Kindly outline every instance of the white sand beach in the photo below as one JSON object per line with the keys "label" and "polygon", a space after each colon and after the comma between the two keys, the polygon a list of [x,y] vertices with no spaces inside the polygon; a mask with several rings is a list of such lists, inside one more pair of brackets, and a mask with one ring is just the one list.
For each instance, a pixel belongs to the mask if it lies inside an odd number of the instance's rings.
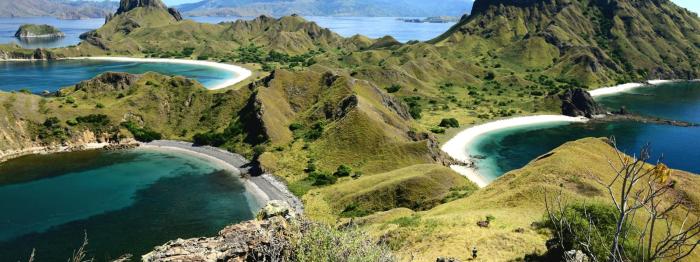
{"label": "white sand beach", "polygon": [[[480,187],[484,187],[490,184],[491,180],[481,175],[473,165],[473,161],[467,150],[475,140],[479,137],[498,130],[509,128],[556,122],[584,122],[588,119],[581,117],[577,118],[560,115],[539,115],[533,116],[518,117],[490,122],[483,124],[471,127],[459,133],[442,146],[442,150],[455,159],[466,165],[455,165],[451,166],[453,170],[468,178]],[[615,86],[599,88],[588,92],[594,97],[612,95],[646,86],[663,84],[677,82],[686,80],[649,80],[645,83],[628,83]],[[700,80],[691,80],[695,82]]]}
{"label": "white sand beach", "polygon": [[684,81],[685,80],[666,80],[658,79],[656,80],[649,80],[645,83],[628,83],[615,86],[599,88],[588,92],[594,97],[612,95],[623,92],[646,86],[654,85],[658,85],[675,82]]}
{"label": "white sand beach", "polygon": [[228,64],[206,61],[197,60],[175,59],[147,58],[114,57],[74,57],[67,59],[74,60],[100,60],[104,61],[127,62],[161,63],[169,63],[180,64],[197,65],[211,67],[227,71],[233,73],[235,77],[227,80],[213,87],[207,88],[210,90],[214,90],[226,88],[236,84],[246,79],[252,75],[251,71],[245,68],[239,66]]}
{"label": "white sand beach", "polygon": [[[581,117],[571,117],[560,115],[539,115],[535,116],[530,116],[518,117],[494,121],[471,127],[459,133],[441,147],[441,149],[455,159],[466,164],[472,164],[472,159],[466,149],[479,137],[491,132],[503,129],[555,122],[584,122],[588,119]],[[484,187],[490,183],[490,180],[480,175],[475,168],[468,166],[452,166],[453,170],[465,176],[475,183],[480,187]]]}

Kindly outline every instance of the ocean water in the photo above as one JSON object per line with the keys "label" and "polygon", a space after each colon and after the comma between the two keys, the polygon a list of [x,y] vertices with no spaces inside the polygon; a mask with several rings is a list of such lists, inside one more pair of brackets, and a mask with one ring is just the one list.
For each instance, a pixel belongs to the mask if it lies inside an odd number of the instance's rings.
{"label": "ocean water", "polygon": [[87,60],[61,60],[57,61],[0,61],[0,91],[10,91],[24,89],[37,93],[45,90],[52,91],[75,84],[83,80],[90,79],[104,72],[125,72],[138,74],[151,71],[169,75],[175,75],[184,76],[198,81],[206,87],[213,87],[233,77],[234,73],[215,68],[197,65],[165,63],[123,62]]}
{"label": "ocean water", "polygon": [[[36,48],[48,48],[63,47],[78,44],[80,41],[79,36],[83,33],[98,28],[104,24],[104,19],[65,20],[46,17],[39,17],[37,18],[0,18],[0,44],[13,43],[17,44],[25,48],[35,49]],[[21,40],[14,37],[15,33],[22,24],[48,24],[58,28],[65,33],[66,37],[51,39],[39,39]]]}
{"label": "ocean water", "polygon": [[173,239],[213,235],[226,225],[253,218],[253,212],[259,208],[256,203],[236,176],[208,160],[177,152],[158,151],[145,149],[115,152],[91,151],[19,158],[0,165],[0,261],[25,261],[35,247],[38,261],[63,261],[81,244],[85,233],[89,240],[88,252],[100,262],[129,253],[137,257],[156,246]]}
{"label": "ocean water", "polygon": [[[27,48],[47,48],[64,47],[80,43],[79,34],[98,28],[104,24],[104,19],[64,20],[53,18],[0,18],[0,44],[15,43]],[[305,17],[306,19],[317,23],[322,27],[328,28],[345,37],[361,34],[373,38],[378,38],[388,35],[392,36],[402,43],[412,40],[426,41],[434,38],[447,31],[454,23],[409,23],[401,21],[394,17]],[[15,38],[14,35],[21,24],[47,24],[57,27],[67,35],[63,38],[53,39],[37,39],[26,41]],[[253,19],[253,17],[185,17],[198,22],[213,24],[240,19]]]}
{"label": "ocean water", "polygon": [[[509,171],[523,167],[532,160],[569,141],[587,137],[615,137],[619,149],[630,154],[638,153],[643,146],[650,143],[652,150],[652,160],[660,159],[671,167],[700,174],[700,127],[681,127],[633,122],[615,122],[611,123],[553,123],[503,130],[486,135],[477,140],[467,151],[472,155],[487,156],[477,162],[478,171],[490,179],[494,179]],[[598,98],[598,101],[610,109],[618,109],[625,105],[629,111],[649,116],[700,123],[700,83],[694,82],[686,83],[675,83],[636,89],[616,95]]]}

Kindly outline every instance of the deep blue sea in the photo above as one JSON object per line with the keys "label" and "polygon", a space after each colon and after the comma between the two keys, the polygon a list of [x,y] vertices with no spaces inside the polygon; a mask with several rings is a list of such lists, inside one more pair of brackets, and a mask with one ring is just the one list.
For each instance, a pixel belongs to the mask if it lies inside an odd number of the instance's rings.
{"label": "deep blue sea", "polygon": [[[467,151],[472,155],[486,156],[486,159],[477,161],[479,172],[492,180],[509,171],[523,167],[532,160],[569,141],[587,137],[615,137],[619,148],[630,154],[638,153],[643,146],[649,143],[653,151],[653,160],[660,159],[671,167],[700,174],[700,127],[680,127],[632,122],[615,122],[611,123],[554,123],[503,130],[486,135],[477,140]],[[700,83],[694,81],[688,83],[675,83],[636,89],[613,96],[602,97],[597,100],[610,109],[618,109],[625,105],[629,111],[649,116],[700,123]]]}
{"label": "deep blue sea", "polygon": [[81,244],[85,233],[89,240],[88,252],[100,262],[129,253],[138,257],[155,246],[173,239],[212,235],[227,225],[253,218],[253,212],[259,207],[236,176],[208,160],[181,153],[143,149],[115,152],[91,151],[19,158],[0,165],[0,257],[0,261],[26,261],[32,249],[36,249],[37,261],[65,261]]}
{"label": "deep blue sea", "polygon": [[233,77],[233,73],[219,69],[206,66],[183,64],[164,63],[122,62],[87,60],[60,60],[58,61],[0,61],[0,91],[9,91],[27,89],[35,93],[41,92],[45,90],[54,91],[60,88],[73,85],[83,80],[90,79],[104,72],[125,72],[138,74],[151,71],[169,75],[175,75],[184,76],[198,81],[206,87],[213,87]]}
{"label": "deep blue sea", "polygon": [[[104,19],[65,20],[53,18],[0,18],[0,44],[15,43],[27,48],[46,48],[63,47],[71,45],[75,45],[80,42],[79,35],[85,32],[98,28],[104,24]],[[65,33],[66,37],[53,39],[33,39],[26,41],[15,38],[14,35],[18,29],[23,24],[48,24],[58,28]]]}

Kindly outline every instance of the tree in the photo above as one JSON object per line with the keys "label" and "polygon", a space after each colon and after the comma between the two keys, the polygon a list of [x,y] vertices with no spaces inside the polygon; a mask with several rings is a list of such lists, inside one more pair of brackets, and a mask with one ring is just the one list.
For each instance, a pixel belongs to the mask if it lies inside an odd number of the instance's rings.
{"label": "tree", "polygon": [[[692,213],[692,209],[684,195],[674,190],[675,183],[671,178],[671,170],[664,164],[659,161],[653,167],[648,163],[650,159],[650,145],[643,147],[639,156],[628,156],[618,151],[613,137],[612,142],[615,148],[617,160],[607,160],[613,172],[613,178],[609,182],[589,173],[590,177],[605,189],[612,203],[614,225],[610,230],[610,240],[606,242],[608,250],[602,255],[596,255],[591,249],[596,239],[600,239],[600,223],[596,223],[597,218],[589,212],[584,212],[589,230],[585,236],[576,240],[594,261],[680,261],[689,256],[700,243],[700,221]],[[549,223],[553,224],[552,230],[560,241],[559,245],[566,250],[567,246],[564,242],[565,236],[571,232],[573,221],[564,214],[569,205],[562,204],[561,191],[555,202],[551,203],[545,193],[545,202]],[[641,225],[634,221],[644,221]]]}
{"label": "tree", "polygon": [[337,169],[337,170],[334,174],[335,176],[340,177],[346,177],[351,175],[352,173],[352,168],[346,165],[340,165]]}

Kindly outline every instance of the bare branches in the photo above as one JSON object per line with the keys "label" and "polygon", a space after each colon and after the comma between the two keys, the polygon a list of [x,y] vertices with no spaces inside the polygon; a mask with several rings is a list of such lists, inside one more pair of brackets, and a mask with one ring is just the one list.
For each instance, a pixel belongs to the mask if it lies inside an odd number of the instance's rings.
{"label": "bare branches", "polygon": [[[683,197],[674,188],[675,184],[671,178],[671,170],[658,160],[655,166],[650,165],[651,149],[649,145],[644,146],[638,156],[629,156],[617,150],[614,138],[611,139],[615,148],[616,160],[607,160],[608,164],[612,171],[612,178],[605,180],[589,172],[589,177],[606,190],[615,210],[615,226],[609,244],[609,251],[607,257],[596,257],[590,248],[598,241],[606,239],[602,238],[596,239],[596,220],[584,209],[589,224],[587,237],[575,240],[593,260],[620,261],[653,261],[664,260],[679,261],[691,255],[700,243],[700,222]],[[566,211],[566,204],[562,208],[560,191],[555,203],[549,203],[549,198],[545,196],[547,215],[555,230],[561,246],[565,248],[562,238],[567,229],[571,231],[571,224],[562,213]],[[629,247],[632,242],[635,247]],[[554,206],[559,210],[553,211]]]}

